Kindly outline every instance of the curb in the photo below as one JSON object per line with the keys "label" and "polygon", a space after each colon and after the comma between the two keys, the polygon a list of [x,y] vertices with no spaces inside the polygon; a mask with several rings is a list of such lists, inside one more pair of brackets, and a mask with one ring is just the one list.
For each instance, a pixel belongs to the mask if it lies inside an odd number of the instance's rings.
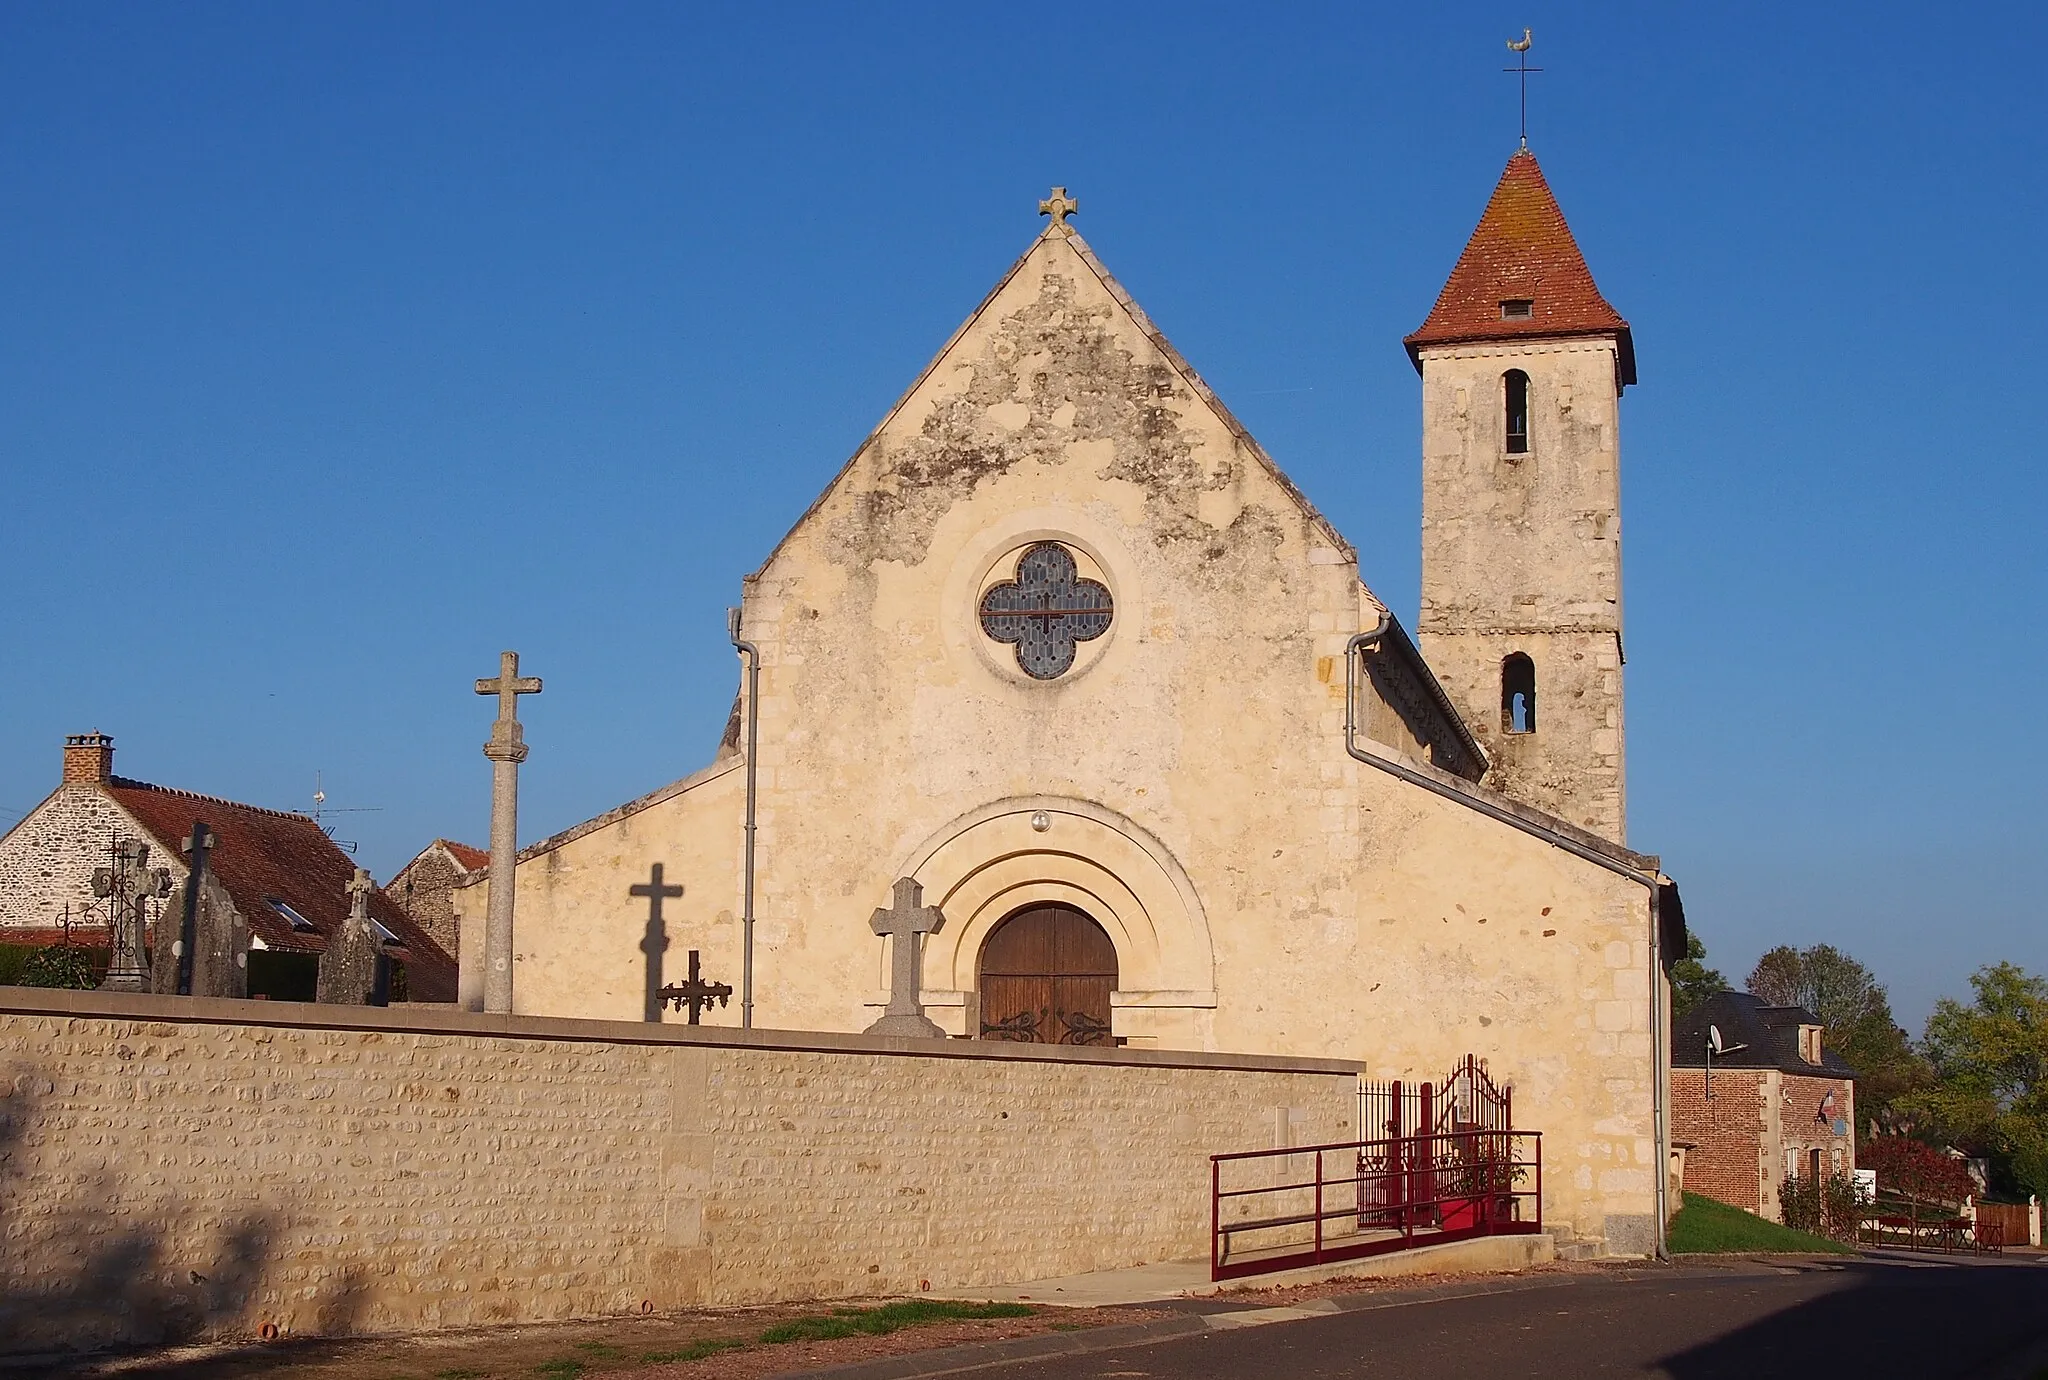
{"label": "curb", "polygon": [[802,1376],[809,1380],[908,1380],[961,1373],[1025,1359],[1076,1355],[1200,1334],[1208,1330],[1208,1318],[1218,1315],[1195,1315],[1065,1333],[1053,1332],[1000,1341],[964,1345],[812,1370],[784,1372],[786,1376]]}

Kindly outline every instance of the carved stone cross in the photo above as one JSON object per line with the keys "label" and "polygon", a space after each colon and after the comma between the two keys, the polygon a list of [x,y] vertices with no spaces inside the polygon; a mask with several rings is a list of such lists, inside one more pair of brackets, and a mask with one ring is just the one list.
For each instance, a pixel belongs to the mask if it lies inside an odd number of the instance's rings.
{"label": "carved stone cross", "polygon": [[493,763],[491,853],[481,992],[477,994],[467,976],[461,980],[463,1003],[467,1007],[479,994],[485,1011],[510,1013],[513,1000],[512,964],[517,822],[517,767],[529,755],[517,717],[517,696],[542,692],[542,681],[536,677],[520,677],[518,652],[502,651],[499,677],[475,681],[476,694],[497,696],[500,707],[483,754]]}
{"label": "carved stone cross", "polygon": [[338,932],[329,937],[326,949],[319,958],[315,999],[323,1003],[385,1005],[388,999],[389,959],[369,916],[368,897],[376,888],[367,869],[356,868],[345,888],[350,897],[349,914]]}
{"label": "carved stone cross", "polygon": [[938,931],[945,921],[941,908],[922,905],[922,886],[907,876],[894,882],[892,907],[875,909],[870,922],[875,934],[891,939],[892,961],[891,998],[885,1013],[865,1033],[890,1036],[944,1038],[944,1031],[924,1015],[920,998],[922,936]]}
{"label": "carved stone cross", "polygon": [[1064,226],[1068,216],[1078,212],[1078,201],[1067,196],[1067,189],[1063,186],[1053,187],[1049,197],[1041,201],[1039,205],[1040,214],[1050,216],[1055,226]]}
{"label": "carved stone cross", "polygon": [[376,888],[367,869],[358,867],[344,888],[351,894],[349,922],[368,929],[368,915],[367,902],[369,894]]}
{"label": "carved stone cross", "polygon": [[708,983],[700,977],[700,951],[692,949],[688,953],[688,977],[685,983],[662,988],[660,993],[663,1003],[673,1002],[678,1011],[688,1008],[688,1024],[699,1025],[701,1011],[715,1002],[722,1007],[728,1003],[733,988],[727,983]]}
{"label": "carved stone cross", "polygon": [[979,609],[982,628],[992,640],[1015,644],[1019,666],[1034,679],[1050,680],[1072,668],[1078,643],[1102,636],[1109,629],[1114,613],[1111,592],[1100,582],[1080,577],[1074,557],[1059,542],[1034,543],[1018,560],[1015,579],[991,586],[983,595]]}

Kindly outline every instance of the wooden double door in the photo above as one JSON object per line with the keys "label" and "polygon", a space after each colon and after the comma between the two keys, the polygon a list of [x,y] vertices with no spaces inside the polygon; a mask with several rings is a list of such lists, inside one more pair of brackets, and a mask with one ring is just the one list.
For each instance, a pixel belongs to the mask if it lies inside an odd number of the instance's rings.
{"label": "wooden double door", "polygon": [[1104,929],[1078,908],[1056,904],[1031,906],[1006,918],[991,933],[982,950],[979,972],[980,1038],[1076,1045],[1110,1045],[1110,995],[1117,985],[1118,969],[1114,946]]}

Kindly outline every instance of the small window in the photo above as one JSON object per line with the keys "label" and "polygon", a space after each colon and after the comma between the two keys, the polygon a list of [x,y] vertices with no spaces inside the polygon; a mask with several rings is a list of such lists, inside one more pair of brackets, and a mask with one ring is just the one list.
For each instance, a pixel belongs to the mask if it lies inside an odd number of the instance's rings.
{"label": "small window", "polygon": [[1502,729],[1510,735],[1534,733],[1536,725],[1536,677],[1533,662],[1528,655],[1517,652],[1506,657],[1502,664]]}
{"label": "small window", "polygon": [[1508,299],[1500,301],[1500,319],[1505,320],[1528,320],[1533,318],[1533,299]]}
{"label": "small window", "polygon": [[1529,377],[1521,370],[1510,370],[1503,377],[1503,388],[1505,423],[1505,452],[1511,455],[1526,454],[1529,450]]}
{"label": "small window", "polygon": [[317,932],[317,927],[287,902],[274,897],[267,897],[266,901],[274,911],[287,920],[293,930],[297,932],[308,933]]}

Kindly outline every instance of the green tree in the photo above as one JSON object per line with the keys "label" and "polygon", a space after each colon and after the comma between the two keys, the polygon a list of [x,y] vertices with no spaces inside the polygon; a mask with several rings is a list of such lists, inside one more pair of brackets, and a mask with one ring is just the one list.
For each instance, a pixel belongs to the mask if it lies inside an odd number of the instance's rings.
{"label": "green tree", "polygon": [[1857,1074],[1856,1102],[1859,1119],[1897,1130],[1900,1099],[1930,1082],[1930,1069],[1913,1051],[1911,1039],[1893,1017],[1886,989],[1864,964],[1830,945],[1823,944],[1801,949],[1781,945],[1762,955],[1746,982],[1749,992],[1774,1005],[1803,1007],[1821,1020],[1825,1044],[1837,1051]]}
{"label": "green tree", "polygon": [[1688,930],[1686,955],[1671,966],[1670,979],[1672,984],[1674,1015],[1682,1016],[1715,994],[1729,989],[1730,984],[1720,971],[1706,966],[1705,961],[1707,951],[1697,932]]}
{"label": "green tree", "polygon": [[1970,979],[1976,998],[1969,1006],[1949,998],[1939,1001],[1928,1021],[1923,1045],[1937,1079],[1905,1101],[1910,1110],[1927,1118],[1933,1128],[1970,1150],[1990,1156],[2001,1188],[2048,1195],[2048,1012],[2048,979],[2031,975],[2012,963],[2001,963],[1979,969]]}

